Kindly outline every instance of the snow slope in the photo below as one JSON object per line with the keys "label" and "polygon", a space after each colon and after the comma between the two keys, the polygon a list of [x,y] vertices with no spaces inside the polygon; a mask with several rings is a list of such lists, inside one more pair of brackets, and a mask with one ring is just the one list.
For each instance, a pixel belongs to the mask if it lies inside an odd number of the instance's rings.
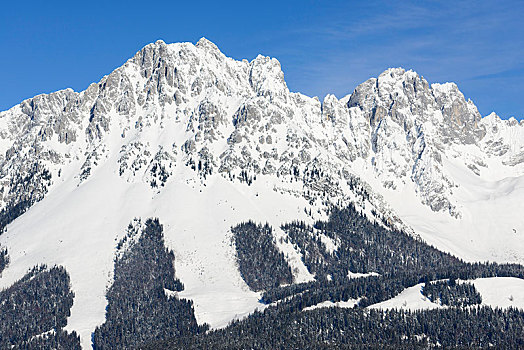
{"label": "snow slope", "polygon": [[8,286],[23,275],[30,267],[42,263],[66,266],[71,278],[75,299],[67,328],[79,332],[84,346],[89,346],[91,331],[104,321],[106,301],[104,294],[111,281],[114,254],[116,243],[123,235],[127,226],[134,217],[160,217],[165,230],[166,244],[174,250],[176,258],[175,264],[176,274],[185,284],[185,289],[178,296],[193,299],[197,320],[202,323],[207,322],[213,327],[224,327],[230,320],[247,314],[262,305],[258,303],[260,295],[251,291],[241,278],[235,263],[230,231],[231,226],[246,220],[268,221],[273,225],[299,218],[307,219],[303,213],[304,200],[287,195],[281,195],[271,190],[271,182],[258,181],[256,186],[234,186],[219,176],[212,177],[206,186],[188,183],[183,176],[164,190],[157,198],[153,198],[150,190],[144,184],[123,185],[110,169],[101,168],[100,173],[109,172],[98,181],[94,178],[80,187],[71,186],[66,193],[55,191],[38,203],[25,215],[13,223],[2,239],[6,241],[11,259],[11,265],[4,273],[0,281],[2,286]]}
{"label": "snow slope", "polygon": [[350,299],[346,301],[335,302],[329,301],[325,301],[315,305],[304,308],[303,311],[313,310],[318,308],[329,307],[350,308],[352,308],[357,305],[359,300],[357,299]]}
{"label": "snow slope", "polygon": [[[489,306],[495,308],[506,308],[511,307],[524,309],[524,280],[518,278],[508,277],[494,277],[490,278],[482,278],[466,281],[473,284],[482,297],[482,305]],[[386,301],[369,306],[370,308],[385,309],[406,309],[411,310],[439,308],[444,307],[436,303],[433,303],[422,294],[423,283],[407,288],[398,295],[393,298]]]}
{"label": "snow slope", "polygon": [[495,277],[491,278],[482,278],[470,281],[467,281],[473,283],[482,297],[482,304],[487,306],[503,308],[512,307],[524,309],[524,297],[522,292],[524,289],[524,280],[510,277]]}
{"label": "snow slope", "polygon": [[408,310],[429,309],[442,308],[439,304],[432,302],[423,295],[421,291],[424,284],[422,283],[411,287],[407,288],[398,295],[393,298],[380,303],[369,306],[369,308],[382,309],[404,309]]}

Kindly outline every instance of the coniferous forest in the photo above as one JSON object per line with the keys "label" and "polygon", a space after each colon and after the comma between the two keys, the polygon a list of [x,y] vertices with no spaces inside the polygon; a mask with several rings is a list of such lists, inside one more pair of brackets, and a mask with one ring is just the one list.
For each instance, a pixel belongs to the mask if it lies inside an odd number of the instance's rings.
{"label": "coniferous forest", "polygon": [[9,258],[7,250],[7,248],[3,247],[0,244],[0,277],[2,273],[2,272],[7,266],[9,263]]}
{"label": "coniferous forest", "polygon": [[[465,349],[491,347],[509,349],[524,348],[524,311],[512,308],[496,309],[482,305],[482,297],[469,281],[482,277],[502,276],[524,278],[524,267],[516,264],[468,263],[428,245],[421,240],[398,230],[370,221],[352,206],[341,209],[332,208],[328,220],[309,225],[298,221],[282,225],[281,229],[286,233],[281,243],[291,244],[301,255],[303,263],[316,279],[305,283],[294,283],[292,271],[278,245],[270,226],[247,222],[236,225],[231,230],[240,274],[251,289],[263,293],[260,302],[266,308],[219,330],[210,330],[206,324],[197,325],[192,302],[178,297],[177,292],[184,289],[183,282],[176,278],[174,266],[174,253],[165,246],[163,228],[158,219],[130,223],[125,236],[117,243],[114,264],[114,279],[106,294],[108,303],[105,322],[94,330],[91,343],[95,349],[159,349],[379,349],[425,349],[435,347]],[[35,268],[9,288],[0,292],[0,348],[56,349],[80,349],[78,335],[64,331],[74,296],[70,289],[69,276],[63,268],[40,266]],[[375,309],[368,306],[393,298],[405,289],[418,284],[422,285],[421,294],[444,308],[416,311]],[[327,301],[335,302],[358,300],[353,308],[328,307],[308,308]],[[7,251],[0,248],[0,256],[4,265],[8,263]]]}
{"label": "coniferous forest", "polygon": [[457,283],[455,279],[450,279],[448,280],[431,282],[426,281],[422,290],[422,294],[424,295],[433,302],[439,303],[443,305],[462,307],[481,304],[482,298],[480,294],[472,283]]}
{"label": "coniferous forest", "polygon": [[93,336],[93,349],[129,349],[156,340],[171,337],[186,337],[203,332],[207,329],[206,325],[198,325],[194,316],[192,302],[168,294],[183,290],[183,285],[175,276],[173,252],[165,248],[162,224],[156,219],[148,219],[143,228],[130,225],[127,234],[117,245],[119,255],[115,258],[114,281],[107,293],[108,305],[106,311],[106,322],[96,329]]}
{"label": "coniferous forest", "polygon": [[[419,239],[390,227],[386,228],[369,220],[351,205],[342,209],[333,208],[327,221],[310,226],[300,221],[283,225],[282,229],[288,234],[288,239],[302,255],[303,262],[316,278],[311,282],[287,285],[276,285],[274,274],[262,264],[246,264],[242,261],[257,261],[265,256],[273,256],[276,245],[269,235],[271,228],[249,222],[233,227],[235,238],[252,236],[257,231],[265,237],[257,249],[245,244],[236,244],[241,275],[252,289],[264,290],[261,302],[268,305],[263,312],[256,312],[242,320],[233,322],[226,328],[184,338],[178,337],[149,344],[142,348],[200,349],[204,348],[227,349],[423,349],[430,347],[473,349],[488,347],[513,349],[524,348],[524,311],[510,308],[504,310],[481,306],[481,297],[472,284],[461,281],[484,277],[506,276],[524,278],[524,268],[518,264],[467,263],[451,255],[438,250]],[[421,283],[425,284],[421,292],[434,302],[448,307],[441,309],[412,311],[372,309],[367,306],[393,298],[406,288]],[[350,299],[360,300],[354,308],[325,307],[308,310],[303,309],[325,301],[346,301]],[[281,261],[276,270],[287,271],[286,261]],[[326,249],[326,238],[336,246],[335,250]],[[349,278],[351,273],[370,274],[359,278]],[[271,283],[253,284],[254,277]]]}
{"label": "coniferous forest", "polygon": [[34,268],[12,286],[0,292],[0,349],[7,349],[11,348],[20,349],[80,349],[80,342],[76,332],[67,332],[62,329],[66,324],[73,301],[74,295],[70,289],[70,283],[69,276],[63,267],[48,268],[43,265]]}
{"label": "coniferous forest", "polygon": [[271,227],[268,224],[264,225],[257,225],[252,222],[246,222],[238,225],[232,228],[237,255],[238,267],[243,279],[250,288],[255,291],[265,290],[283,285],[292,283],[292,274],[291,269],[285,260],[284,254],[280,252],[275,245]]}

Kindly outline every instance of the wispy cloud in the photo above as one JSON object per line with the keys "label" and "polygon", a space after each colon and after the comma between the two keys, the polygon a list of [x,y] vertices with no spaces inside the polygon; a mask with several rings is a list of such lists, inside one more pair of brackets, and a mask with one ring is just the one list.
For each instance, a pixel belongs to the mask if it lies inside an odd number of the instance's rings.
{"label": "wispy cloud", "polygon": [[520,78],[524,77],[524,67],[520,67],[518,68],[514,68],[501,71],[494,73],[477,75],[469,79],[473,80],[480,80],[503,79],[511,79]]}

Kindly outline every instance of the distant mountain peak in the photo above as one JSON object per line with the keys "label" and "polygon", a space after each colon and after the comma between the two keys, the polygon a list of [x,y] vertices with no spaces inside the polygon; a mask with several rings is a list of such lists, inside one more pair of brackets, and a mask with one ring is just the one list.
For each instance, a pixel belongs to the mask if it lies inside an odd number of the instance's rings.
{"label": "distant mountain peak", "polygon": [[201,37],[195,45],[196,47],[201,48],[212,50],[220,51],[218,47],[212,42],[206,38],[205,37]]}

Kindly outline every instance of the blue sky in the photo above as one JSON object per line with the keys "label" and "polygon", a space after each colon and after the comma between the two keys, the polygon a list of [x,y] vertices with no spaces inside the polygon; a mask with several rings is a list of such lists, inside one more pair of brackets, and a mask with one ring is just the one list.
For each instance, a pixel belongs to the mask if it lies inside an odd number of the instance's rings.
{"label": "blue sky", "polygon": [[321,98],[329,92],[341,97],[351,92],[358,84],[390,67],[402,67],[415,70],[430,82],[454,81],[468,98],[473,100],[483,116],[493,111],[505,118],[512,116],[522,120],[524,112],[524,1],[518,1],[277,1],[267,0],[254,2],[242,1],[139,1],[25,1],[4,1],[0,7],[0,75],[0,110],[5,110],[26,98],[68,87],[80,91],[121,65],[143,46],[158,39],[168,42],[188,41],[195,42],[203,35],[214,42],[228,57],[253,59],[259,53],[279,58],[290,89]]}

